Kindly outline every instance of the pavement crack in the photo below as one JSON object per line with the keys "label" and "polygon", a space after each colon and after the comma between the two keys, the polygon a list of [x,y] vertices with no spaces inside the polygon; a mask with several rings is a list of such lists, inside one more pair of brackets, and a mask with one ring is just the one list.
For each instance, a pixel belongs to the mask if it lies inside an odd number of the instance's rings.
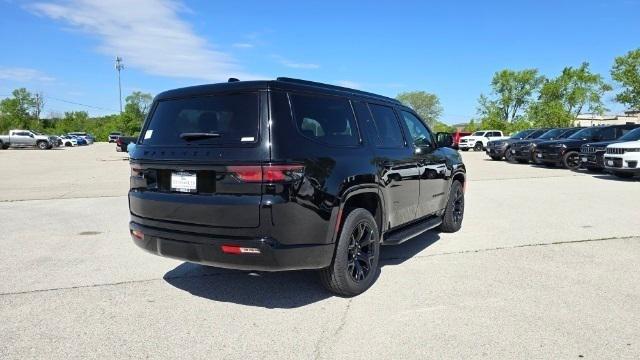
{"label": "pavement crack", "polygon": [[350,308],[354,298],[349,298],[346,306],[343,312],[338,325],[332,334],[328,338],[325,331],[321,333],[314,347],[314,359],[316,360],[321,359],[322,351],[325,347],[325,343],[335,344],[335,341],[344,328]]}

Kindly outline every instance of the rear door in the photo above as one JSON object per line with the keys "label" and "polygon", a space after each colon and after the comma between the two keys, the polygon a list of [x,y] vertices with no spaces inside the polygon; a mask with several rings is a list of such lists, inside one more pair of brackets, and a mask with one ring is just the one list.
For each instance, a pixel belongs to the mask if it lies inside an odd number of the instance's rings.
{"label": "rear door", "polygon": [[373,145],[378,181],[385,200],[386,210],[391,228],[399,226],[415,219],[417,208],[419,192],[419,177],[417,161],[413,156],[413,152],[405,140],[397,115],[393,108],[386,105],[354,101],[353,104],[359,121],[369,142]]}
{"label": "rear door", "polygon": [[269,167],[268,130],[264,123],[266,119],[267,98],[264,92],[246,92],[211,94],[160,100],[155,103],[132,156],[132,170],[130,200],[130,208],[133,215],[151,219],[215,227],[250,228],[259,226],[262,189],[265,167]]}

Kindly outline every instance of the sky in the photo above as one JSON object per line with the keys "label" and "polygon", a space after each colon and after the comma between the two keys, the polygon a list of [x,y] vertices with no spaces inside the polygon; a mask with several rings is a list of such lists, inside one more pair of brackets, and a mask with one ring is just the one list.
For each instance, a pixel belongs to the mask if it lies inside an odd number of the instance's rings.
{"label": "sky", "polygon": [[[135,90],[155,94],[172,88],[223,81],[233,76],[242,80],[269,79],[284,76],[342,85],[394,97],[401,92],[419,90],[437,94],[444,109],[442,118],[447,124],[465,122],[476,115],[477,99],[481,93],[490,94],[490,81],[496,71],[506,68],[515,69],[535,68],[548,77],[557,76],[565,66],[578,66],[585,60],[609,82],[609,72],[614,58],[640,46],[640,0],[590,1],[348,1],[264,1],[68,0],[64,1],[48,0],[34,1],[0,0],[0,98],[6,97],[19,86],[45,95],[45,114],[84,109],[95,116],[117,112],[119,108],[117,73],[114,67],[115,56],[123,57],[122,83],[123,97]],[[625,108],[613,101],[615,91],[604,96],[610,113],[620,113]]]}

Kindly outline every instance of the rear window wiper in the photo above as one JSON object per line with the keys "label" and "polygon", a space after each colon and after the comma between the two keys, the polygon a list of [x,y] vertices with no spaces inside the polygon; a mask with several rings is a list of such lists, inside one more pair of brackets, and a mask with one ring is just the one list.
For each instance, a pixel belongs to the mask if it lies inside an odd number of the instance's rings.
{"label": "rear window wiper", "polygon": [[215,138],[220,137],[223,135],[219,133],[194,132],[189,132],[187,133],[182,133],[180,134],[180,138],[187,141],[194,140],[210,138]]}

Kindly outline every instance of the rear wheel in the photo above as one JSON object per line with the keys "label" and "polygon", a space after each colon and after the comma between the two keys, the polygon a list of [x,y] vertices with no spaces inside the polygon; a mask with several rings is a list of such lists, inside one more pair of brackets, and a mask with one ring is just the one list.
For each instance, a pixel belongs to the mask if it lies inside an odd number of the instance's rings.
{"label": "rear wheel", "polygon": [[358,208],[351,211],[346,217],[337,243],[333,260],[330,267],[320,270],[320,278],[322,283],[329,291],[342,296],[355,296],[367,290],[372,284],[377,276],[380,245],[378,227],[370,212],[362,208]]}
{"label": "rear wheel", "polygon": [[0,149],[4,150],[8,148],[9,146],[0,141]]}
{"label": "rear wheel", "polygon": [[468,148],[460,148],[460,150],[465,151],[465,152],[469,150]]}
{"label": "rear wheel", "polygon": [[461,227],[464,215],[464,207],[465,203],[464,198],[464,192],[462,183],[458,181],[454,181],[452,184],[448,201],[445,211],[442,218],[442,223],[438,228],[440,231],[450,233],[458,231]]}
{"label": "rear wheel", "polygon": [[632,173],[623,172],[617,171],[612,171],[613,175],[620,178],[628,179],[633,177],[635,175]]}
{"label": "rear wheel", "polygon": [[474,151],[481,151],[483,150],[483,146],[482,142],[477,142],[474,147]]}
{"label": "rear wheel", "polygon": [[573,170],[577,170],[580,166],[580,164],[579,153],[575,151],[570,151],[565,154],[564,155],[562,159],[562,165],[567,169]]}

